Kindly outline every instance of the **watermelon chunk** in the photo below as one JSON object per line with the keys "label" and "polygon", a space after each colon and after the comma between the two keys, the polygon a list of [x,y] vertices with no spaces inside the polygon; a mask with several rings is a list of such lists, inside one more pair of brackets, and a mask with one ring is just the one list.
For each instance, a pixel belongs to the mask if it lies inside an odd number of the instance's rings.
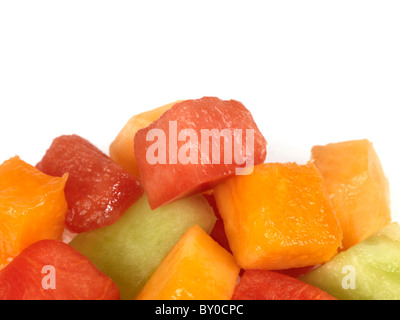
{"label": "watermelon chunk", "polygon": [[285,269],[279,270],[273,270],[276,272],[287,275],[294,278],[298,278],[317,268],[319,266],[317,265],[313,265],[311,266],[302,267],[296,268]]}
{"label": "watermelon chunk", "polygon": [[217,219],[213,229],[210,234],[211,238],[212,238],[220,245],[229,252],[232,253],[229,244],[229,242],[226,235],[223,221],[217,207],[215,198],[214,198],[213,194],[208,194],[206,193],[202,195],[205,197],[209,204],[213,209],[215,215]]}
{"label": "watermelon chunk", "polygon": [[140,130],[136,133],[134,140],[134,148],[137,165],[141,180],[145,189],[152,209],[194,193],[210,189],[222,179],[238,172],[237,169],[264,162],[266,155],[266,141],[259,130],[250,113],[240,102],[232,100],[224,101],[214,97],[205,97],[197,100],[188,100],[175,104],[157,120],[147,127]]}
{"label": "watermelon chunk", "polygon": [[0,300],[119,300],[119,291],[117,286],[113,283],[111,279],[101,272],[86,258],[65,243],[57,240],[41,240],[23,250],[7,267],[0,271]]}
{"label": "watermelon chunk", "polygon": [[116,221],[142,195],[143,191],[138,180],[113,161],[88,141],[77,135],[70,135],[56,138],[41,161],[37,164],[37,168],[48,175],[61,176],[65,173],[69,174],[65,189],[65,193],[68,206],[65,223],[69,230],[76,233],[80,233],[110,225]]}
{"label": "watermelon chunk", "polygon": [[239,283],[236,287],[233,295],[232,300],[336,300],[336,299],[323,291],[319,289],[294,278],[283,274],[271,271],[254,269],[252,270],[246,270],[243,274]]}

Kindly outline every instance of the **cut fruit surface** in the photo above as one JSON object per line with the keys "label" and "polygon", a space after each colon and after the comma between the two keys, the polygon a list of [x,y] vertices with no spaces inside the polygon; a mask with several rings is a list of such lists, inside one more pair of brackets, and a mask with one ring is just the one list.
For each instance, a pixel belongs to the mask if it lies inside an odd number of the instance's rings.
{"label": "cut fruit surface", "polygon": [[134,136],[139,129],[146,127],[159,118],[163,113],[171,108],[175,104],[183,100],[178,101],[174,102],[152,110],[141,113],[132,117],[124,126],[110,146],[109,150],[111,158],[122,167],[139,179],[139,174],[134,153]]}
{"label": "cut fruit surface", "polygon": [[316,269],[319,266],[305,266],[307,267],[294,268],[288,269],[276,270],[276,272],[287,275],[291,277],[298,278],[306,274],[312,270]]}
{"label": "cut fruit surface", "polygon": [[0,270],[24,249],[31,244],[43,239],[61,239],[64,228],[64,222],[67,209],[67,204],[64,193],[64,189],[67,179],[67,175],[60,177],[54,177],[44,174],[32,166],[23,161],[18,156],[4,162],[0,167]]}
{"label": "cut fruit surface", "polygon": [[312,161],[321,173],[325,180],[326,189],[343,231],[343,246],[344,250],[365,239],[390,223],[391,219],[388,181],[385,176],[379,159],[371,143],[367,140],[357,140],[330,144],[323,146],[313,146],[312,151]]}
{"label": "cut fruit surface", "polygon": [[242,168],[249,164],[254,164],[262,163],[266,156],[266,141],[257,127],[250,113],[240,102],[232,100],[226,101],[213,97],[206,97],[196,100],[187,100],[177,103],[157,120],[147,127],[140,130],[136,133],[134,141],[135,149],[135,155],[141,180],[148,197],[150,205],[153,209],[165,204],[194,193],[208,190],[225,178],[236,173],[237,169]]}
{"label": "cut fruit surface", "polygon": [[342,238],[339,224],[324,193],[322,177],[313,164],[300,165],[293,163],[271,163],[256,165],[252,174],[232,177],[215,188],[214,193],[218,208],[223,219],[228,240],[233,253],[239,265],[244,269],[259,269],[276,270],[302,267],[322,263],[329,260],[336,254]]}
{"label": "cut fruit surface", "polygon": [[336,300],[336,299],[318,288],[312,286],[294,278],[280,273],[264,270],[246,270],[241,277],[239,284],[236,287],[233,295],[232,300]]}
{"label": "cut fruit surface", "polygon": [[51,240],[42,240],[24,249],[6,268],[0,271],[0,300],[115,300],[119,299],[119,292],[117,286],[105,275],[95,268],[93,264],[86,258],[61,241]]}
{"label": "cut fruit surface", "polygon": [[114,162],[106,155],[88,141],[76,135],[56,137],[42,160],[37,164],[37,168],[47,174],[54,176],[61,176],[68,172],[68,179],[65,189],[65,193],[68,204],[68,211],[66,217],[66,225],[69,230],[76,233],[80,233],[109,225],[115,222],[143,193],[139,181]]}
{"label": "cut fruit surface", "polygon": [[78,235],[70,244],[77,250],[87,257],[102,271],[111,277],[120,289],[121,299],[134,299],[166,255],[188,228],[194,225],[200,225],[206,232],[211,232],[216,219],[211,208],[202,195],[192,196],[161,207],[155,210],[150,209],[146,196],[144,194],[141,199],[137,202],[113,225]]}
{"label": "cut fruit surface", "polygon": [[214,196],[212,195],[214,194],[205,194],[207,193],[203,194],[203,195],[213,209],[215,215],[217,219],[214,227],[210,234],[211,237],[226,250],[231,253],[231,249],[230,249],[228,240],[226,236],[226,235],[222,218],[219,213]]}
{"label": "cut fruit surface", "polygon": [[232,255],[223,248],[198,226],[193,226],[188,230],[171,250],[146,284],[137,297],[138,300],[224,300],[231,299],[238,277],[240,270],[235,261]]}
{"label": "cut fruit surface", "polygon": [[396,222],[387,226],[377,233],[358,244],[339,254],[330,261],[314,270],[299,279],[314,286],[318,287],[339,299],[348,300],[400,300],[400,227]]}

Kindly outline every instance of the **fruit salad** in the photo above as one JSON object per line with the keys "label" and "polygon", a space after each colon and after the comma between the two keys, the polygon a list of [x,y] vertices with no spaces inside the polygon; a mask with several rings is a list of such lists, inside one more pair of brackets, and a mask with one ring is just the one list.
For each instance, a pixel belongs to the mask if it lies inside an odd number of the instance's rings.
{"label": "fruit salad", "polygon": [[313,147],[308,163],[273,163],[268,160],[267,143],[250,112],[241,102],[210,97],[177,101],[131,117],[111,143],[108,155],[80,135],[65,135],[55,138],[38,164],[29,164],[15,155],[0,165],[0,300],[310,300],[400,300],[400,225],[391,219],[389,185],[378,156],[371,142],[365,139],[332,143]]}

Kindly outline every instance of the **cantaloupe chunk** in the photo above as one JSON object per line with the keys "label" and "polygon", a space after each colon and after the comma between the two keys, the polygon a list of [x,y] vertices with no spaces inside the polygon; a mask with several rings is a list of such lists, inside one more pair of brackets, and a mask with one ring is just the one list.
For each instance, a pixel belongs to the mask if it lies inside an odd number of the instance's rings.
{"label": "cantaloupe chunk", "polygon": [[301,165],[294,163],[269,163],[255,166],[253,172],[249,175],[234,176],[216,187],[214,193],[218,208],[222,217],[230,247],[237,262],[244,269],[259,269],[274,270],[303,267],[323,263],[330,259],[336,254],[342,238],[341,230],[337,219],[325,195],[323,187],[323,179],[318,171],[312,163]]}
{"label": "cantaloupe chunk", "polygon": [[62,177],[54,177],[44,174],[34,167],[21,160],[18,156],[4,162],[0,167],[0,270],[4,267],[16,256],[24,249],[30,245],[42,239],[49,239],[60,240],[64,229],[64,222],[67,209],[67,204],[64,193],[64,189],[67,178],[67,174]]}
{"label": "cantaloupe chunk", "polygon": [[183,100],[178,100],[178,101],[162,106],[152,110],[141,113],[132,117],[124,126],[110,146],[109,150],[110,156],[113,160],[126,170],[138,178],[139,178],[139,174],[136,163],[136,159],[134,153],[134,136],[139,129],[146,127],[159,118],[163,113],[171,108],[175,104]]}
{"label": "cantaloupe chunk", "polygon": [[385,176],[379,159],[371,142],[367,140],[357,140],[330,144],[323,146],[313,146],[312,151],[312,160],[324,178],[327,192],[343,231],[343,246],[344,250],[362,241],[390,223],[391,219],[388,182]]}
{"label": "cantaloupe chunk", "polygon": [[164,259],[158,268],[136,298],[138,300],[226,300],[231,299],[238,279],[238,275],[240,270],[231,254],[214,241],[211,237],[198,226],[193,226],[184,234]]}

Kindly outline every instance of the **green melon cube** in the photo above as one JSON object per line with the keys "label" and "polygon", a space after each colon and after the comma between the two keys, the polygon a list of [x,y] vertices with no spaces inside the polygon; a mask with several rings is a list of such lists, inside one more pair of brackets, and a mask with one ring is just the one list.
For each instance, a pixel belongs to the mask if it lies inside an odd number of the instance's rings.
{"label": "green melon cube", "polygon": [[400,226],[396,223],[392,223],[376,234],[343,252],[337,255],[330,261],[300,278],[303,281],[319,288],[325,291],[338,299],[347,300],[400,300]]}
{"label": "green melon cube", "polygon": [[198,225],[209,234],[215,224],[216,218],[212,209],[202,195],[198,195],[179,200],[154,210],[150,209],[146,195],[145,195],[129,208],[117,222],[112,225],[80,234],[74,238],[70,245],[85,256],[95,264],[97,268],[109,276],[119,287],[122,299],[134,299],[161,262],[164,257],[185,232],[189,228],[194,225]]}

